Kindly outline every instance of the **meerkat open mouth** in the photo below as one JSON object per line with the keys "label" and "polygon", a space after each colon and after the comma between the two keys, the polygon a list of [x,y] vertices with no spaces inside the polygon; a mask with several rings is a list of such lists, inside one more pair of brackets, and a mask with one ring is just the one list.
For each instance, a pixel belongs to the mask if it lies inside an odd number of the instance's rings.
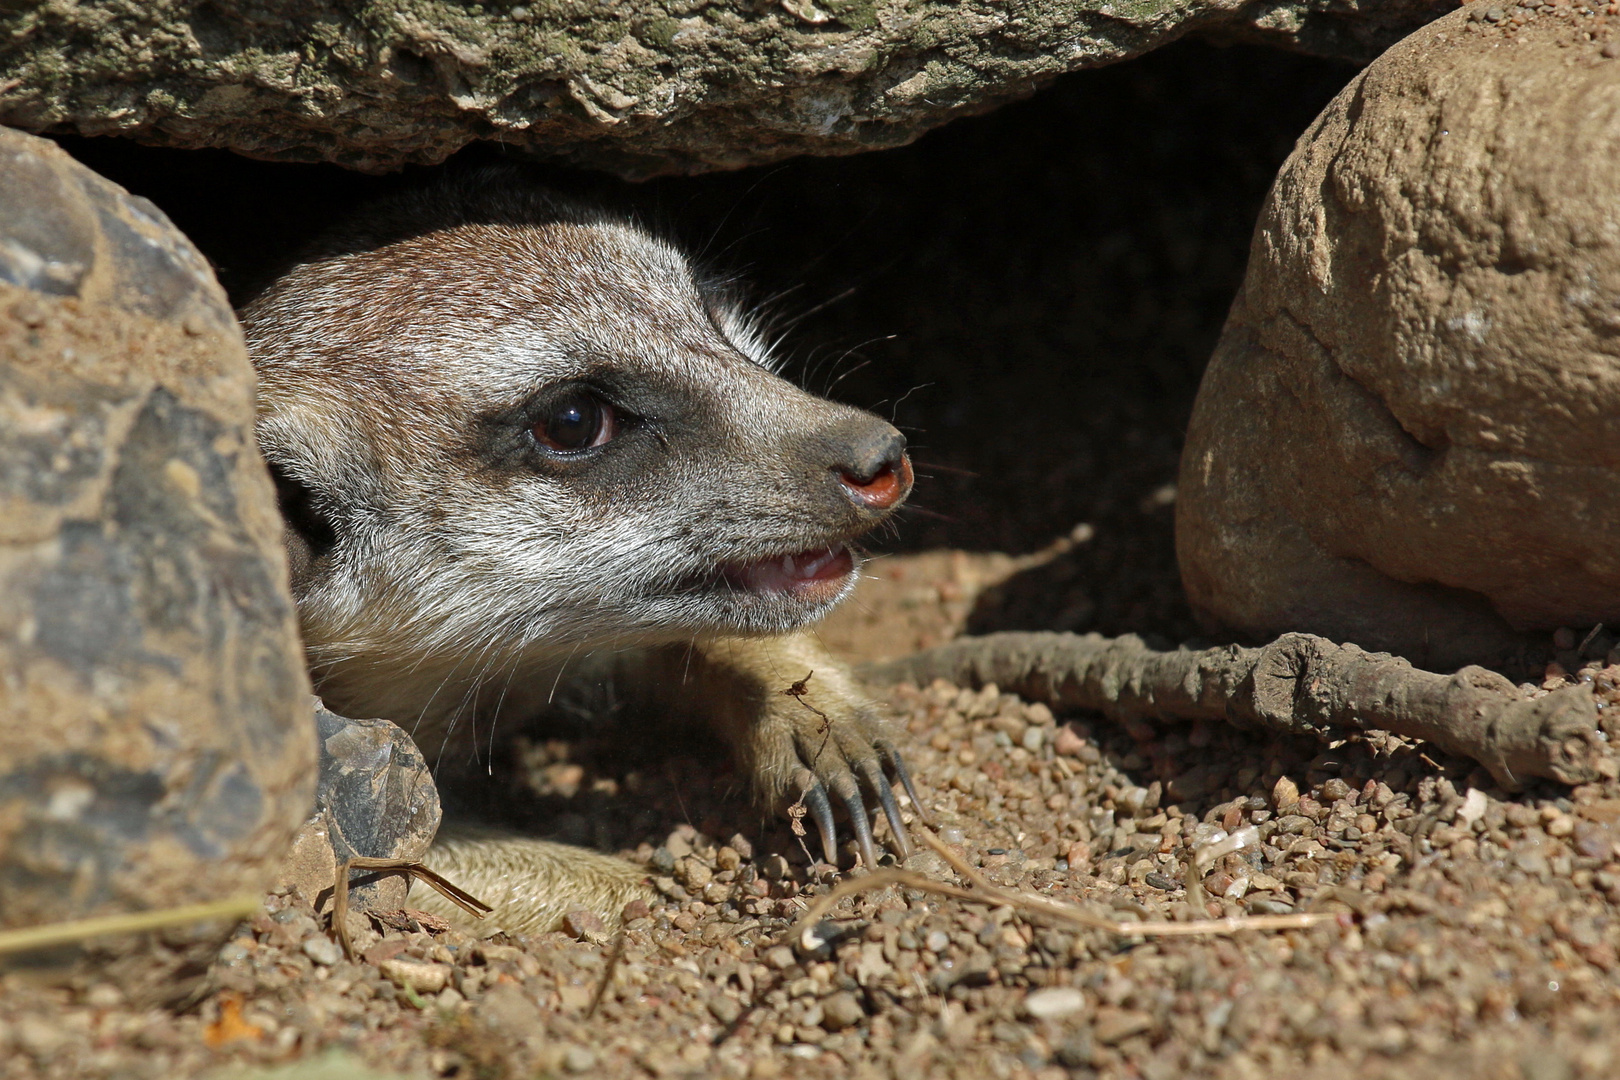
{"label": "meerkat open mouth", "polygon": [[830,547],[728,565],[722,569],[722,577],[731,586],[741,591],[760,594],[789,594],[798,599],[813,601],[823,599],[822,593],[831,595],[838,592],[855,567],[853,555],[845,545],[837,544]]}

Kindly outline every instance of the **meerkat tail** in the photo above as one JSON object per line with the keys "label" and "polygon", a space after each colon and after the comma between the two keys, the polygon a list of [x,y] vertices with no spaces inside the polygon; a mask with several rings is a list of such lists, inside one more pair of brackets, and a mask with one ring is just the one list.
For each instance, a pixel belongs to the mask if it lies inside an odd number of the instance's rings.
{"label": "meerkat tail", "polygon": [[597,914],[610,929],[618,926],[624,906],[635,899],[653,901],[656,897],[644,870],[624,860],[569,845],[495,831],[450,829],[441,835],[424,860],[425,864],[495,910],[478,920],[428,887],[413,885],[409,905],[446,919],[465,930],[484,936],[503,930],[510,933],[536,933],[559,929],[566,913],[581,908]]}

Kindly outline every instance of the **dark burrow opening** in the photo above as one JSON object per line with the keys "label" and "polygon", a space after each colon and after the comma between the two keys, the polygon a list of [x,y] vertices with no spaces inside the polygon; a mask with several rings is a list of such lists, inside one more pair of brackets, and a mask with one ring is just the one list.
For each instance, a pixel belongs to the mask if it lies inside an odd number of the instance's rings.
{"label": "dark burrow opening", "polygon": [[[974,629],[1035,628],[1151,633],[1178,639],[1197,632],[1177,580],[1172,535],[1177,459],[1197,383],[1243,273],[1253,222],[1272,177],[1302,130],[1356,70],[1350,65],[1259,48],[1186,41],[1124,64],[1063,77],[1029,100],[939,129],[908,147],[845,158],[796,159],[770,167],[639,184],[540,164],[541,175],[565,190],[633,211],[719,268],[744,278],[781,326],[788,374],[812,388],[892,417],[910,437],[919,478],[911,509],[875,546],[896,552],[945,547],[1024,554],[1085,524],[1090,540],[997,591],[996,608],[976,616]],[[87,165],[160,205],[211,259],[235,296],[348,208],[421,172],[373,178],[326,166],[256,162],[225,152],[159,150],[119,140],[67,138],[62,143]],[[457,157],[472,162],[500,151],[474,146]]]}

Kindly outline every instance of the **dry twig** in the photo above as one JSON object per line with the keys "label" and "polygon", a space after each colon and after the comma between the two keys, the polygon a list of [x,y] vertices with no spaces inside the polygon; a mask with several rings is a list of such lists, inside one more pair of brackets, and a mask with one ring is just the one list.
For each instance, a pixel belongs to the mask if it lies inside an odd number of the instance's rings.
{"label": "dry twig", "polygon": [[1286,634],[1262,648],[1222,647],[1199,651],[1156,651],[1131,634],[1117,638],[1057,633],[1001,633],[963,640],[861,670],[869,680],[927,682],[936,677],[973,686],[993,682],[1005,689],[1062,708],[1096,710],[1115,720],[1222,720],[1243,727],[1332,739],[1351,731],[1377,729],[1428,741],[1446,752],[1471,758],[1484,765],[1504,788],[1517,791],[1528,777],[1545,777],[1569,784],[1590,782],[1615,769],[1597,726],[1597,712],[1590,686],[1568,687],[1531,700],[1500,674],[1472,665],[1448,676],[1417,670],[1403,659],[1304,634]]}
{"label": "dry twig", "polygon": [[586,1020],[593,1019],[611,985],[617,969],[623,958],[626,946],[626,936],[622,928],[617,935],[606,963],[603,974],[584,1016]]}
{"label": "dry twig", "polygon": [[0,954],[57,947],[108,935],[132,934],[186,924],[220,920],[236,921],[251,916],[262,908],[262,897],[252,895],[211,902],[162,909],[80,919],[0,931]]}
{"label": "dry twig", "polygon": [[387,871],[407,874],[421,880],[476,918],[481,918],[493,909],[421,863],[407,860],[359,857],[346,859],[339,869],[334,886],[333,912],[331,922],[347,959],[355,962],[356,956],[347,927],[349,904],[350,872],[354,870]]}
{"label": "dry twig", "polygon": [[884,869],[840,883],[813,903],[792,927],[787,938],[809,952],[815,947],[808,933],[843,899],[856,894],[896,886],[973,902],[1009,907],[1028,917],[1042,918],[1080,929],[1101,931],[1124,937],[1211,936],[1253,931],[1305,929],[1338,921],[1338,916],[1325,913],[1305,913],[1198,920],[1183,922],[1153,921],[1138,922],[1106,919],[1073,905],[998,888],[927,830],[919,826],[915,829],[920,839],[974,886],[970,889],[942,882],[906,870]]}

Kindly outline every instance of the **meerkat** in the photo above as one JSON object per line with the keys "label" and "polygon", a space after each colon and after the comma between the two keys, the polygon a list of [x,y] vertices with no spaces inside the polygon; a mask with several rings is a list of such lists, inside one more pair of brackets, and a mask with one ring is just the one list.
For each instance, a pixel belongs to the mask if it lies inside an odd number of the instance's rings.
{"label": "meerkat", "polygon": [[[316,689],[336,712],[395,720],[430,754],[484,725],[537,710],[563,669],[589,655],[683,702],[721,734],[766,806],[804,805],[830,862],[836,859],[832,798],[844,804],[862,860],[877,863],[866,801],[882,807],[901,858],[911,850],[891,782],[916,795],[877,705],[807,629],[851,592],[862,560],[851,543],[895,512],[914,479],[901,432],[874,415],[809,394],[778,375],[770,344],[731,288],[701,272],[682,252],[627,220],[557,198],[516,171],[498,168],[438,182],[380,203],[323,240],[241,309],[258,382],[257,438],[277,484],[303,638]],[[543,927],[577,904],[614,916],[645,878],[629,864],[571,847],[472,837],[440,841],[427,861],[485,900],[518,912],[507,928]],[[813,671],[800,697],[780,692]]]}

